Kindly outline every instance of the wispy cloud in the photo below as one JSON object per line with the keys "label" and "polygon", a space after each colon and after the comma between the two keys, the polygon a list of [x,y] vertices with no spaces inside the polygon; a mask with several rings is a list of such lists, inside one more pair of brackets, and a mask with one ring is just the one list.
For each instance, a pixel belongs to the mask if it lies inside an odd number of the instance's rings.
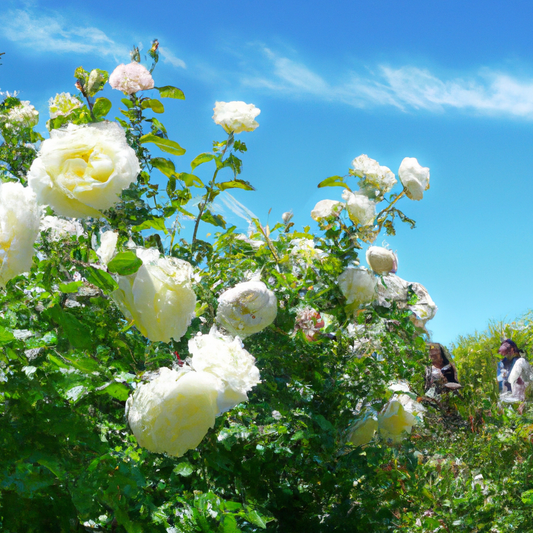
{"label": "wispy cloud", "polygon": [[316,72],[305,64],[277,54],[267,47],[262,47],[262,56],[268,61],[256,61],[263,66],[259,73],[241,75],[241,82],[245,85],[278,92],[288,97],[310,97],[328,101],[340,102],[359,108],[368,108],[382,106],[392,106],[407,112],[420,109],[432,112],[444,112],[449,109],[467,110],[482,114],[519,117],[533,120],[533,78],[525,79],[516,77],[511,74],[484,68],[479,69],[467,77],[444,78],[426,69],[408,65],[395,68],[381,64],[371,70],[365,68],[362,73],[351,71],[337,73],[338,82]]}
{"label": "wispy cloud", "polygon": [[166,47],[161,47],[160,45],[159,50],[164,62],[167,62],[171,64],[175,67],[182,68],[186,68],[186,65],[184,61],[173,54],[171,50]]}

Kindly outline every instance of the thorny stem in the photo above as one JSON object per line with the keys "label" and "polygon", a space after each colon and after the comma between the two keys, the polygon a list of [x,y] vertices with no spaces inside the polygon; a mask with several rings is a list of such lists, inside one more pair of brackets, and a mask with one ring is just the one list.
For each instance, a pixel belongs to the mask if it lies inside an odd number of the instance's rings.
{"label": "thorny stem", "polygon": [[[380,217],[384,214],[389,212],[390,210],[399,199],[405,195],[405,187],[404,189],[392,202],[377,215],[376,219],[379,220]],[[383,225],[386,219],[386,216],[379,224],[379,231],[381,231]]]}

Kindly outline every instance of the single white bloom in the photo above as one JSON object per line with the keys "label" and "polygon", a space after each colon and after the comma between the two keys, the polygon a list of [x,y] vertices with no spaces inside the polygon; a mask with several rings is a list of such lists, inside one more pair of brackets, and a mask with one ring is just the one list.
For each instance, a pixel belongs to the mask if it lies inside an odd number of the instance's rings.
{"label": "single white bloom", "polygon": [[356,304],[360,305],[372,302],[376,298],[377,294],[376,289],[377,285],[377,281],[374,275],[364,268],[355,268],[349,267],[338,277],[338,283],[341,290],[347,301],[347,304]]}
{"label": "single white bloom", "polygon": [[291,211],[287,212],[284,212],[282,215],[282,219],[285,224],[288,224],[292,218],[293,216],[293,212]]}
{"label": "single white bloom", "polygon": [[247,104],[241,101],[221,102],[216,101],[215,105],[213,119],[215,123],[222,126],[227,133],[232,133],[237,134],[245,131],[250,132],[256,129],[260,125],[254,120],[260,113],[260,109],[256,108],[253,104]]}
{"label": "single white bloom", "polygon": [[58,215],[81,218],[86,217],[101,217],[100,211],[108,209],[118,202],[120,193],[135,180],[140,170],[139,162],[134,151],[127,143],[123,129],[116,123],[102,122],[80,126],[69,123],[67,127],[52,130],[50,134],[51,138],[42,143],[38,156],[34,161],[28,173],[29,186],[36,192],[38,202],[52,207]]}
{"label": "single white bloom", "polygon": [[360,178],[360,186],[366,190],[377,190],[380,196],[390,191],[397,181],[393,172],[388,167],[379,165],[377,161],[370,158],[365,154],[361,154],[352,161],[353,170],[353,174]]}
{"label": "single white bloom", "polygon": [[154,453],[166,453],[180,458],[187,450],[197,447],[209,429],[213,427],[217,411],[217,403],[219,380],[214,376],[208,373],[181,370],[177,371],[166,368],[161,368],[158,376],[148,383],[139,385],[134,393],[127,401],[126,410],[129,424],[139,445]]}
{"label": "single white bloom", "polygon": [[255,365],[255,358],[243,348],[242,343],[239,338],[229,338],[218,333],[214,327],[208,335],[200,334],[189,340],[189,350],[192,355],[191,364],[195,371],[207,372],[214,375],[220,379],[224,386],[218,397],[218,414],[222,413],[247,400],[247,392],[260,382],[260,374],[258,369]]}
{"label": "single white bloom", "polygon": [[318,202],[315,206],[311,212],[311,218],[316,221],[333,216],[338,216],[344,207],[342,202],[326,199],[325,199]]}
{"label": "single white bloom", "polygon": [[233,335],[237,335],[242,338],[263,330],[275,320],[277,313],[277,300],[275,295],[262,281],[247,281],[239,284],[223,293],[219,298],[216,320]]}
{"label": "single white bloom", "polygon": [[378,415],[378,425],[380,436],[389,442],[394,443],[401,442],[406,434],[410,434],[413,426],[416,422],[415,417],[405,409],[401,402],[393,398],[385,405]]}
{"label": "single white bloom", "polygon": [[144,66],[137,62],[134,61],[126,65],[122,63],[114,69],[109,79],[109,83],[113,89],[119,90],[129,95],[144,90],[152,89],[154,86],[154,81],[151,74]]}
{"label": "single white bloom", "polygon": [[82,102],[74,96],[72,96],[68,93],[62,92],[64,93],[58,93],[54,98],[50,98],[48,102],[49,106],[50,118],[53,119],[59,116],[66,116],[70,114],[73,110],[78,108],[82,106]]}
{"label": "single white bloom", "polygon": [[348,441],[355,446],[361,446],[370,442],[378,428],[378,422],[376,414],[371,411],[364,414],[362,418],[357,421],[351,430],[348,437]]}
{"label": "single white bloom", "polygon": [[370,246],[366,253],[366,258],[367,262],[374,272],[378,274],[385,274],[393,273],[397,272],[398,262],[396,254],[387,248],[375,246]]}
{"label": "single white bloom", "polygon": [[83,226],[75,219],[64,219],[54,216],[46,216],[42,218],[40,225],[40,232],[50,230],[48,239],[55,242],[59,241],[67,237],[78,237],[84,234]]}
{"label": "single white bloom", "polygon": [[393,399],[399,401],[407,412],[412,414],[418,418],[423,422],[423,417],[426,409],[423,405],[415,400],[407,394],[397,394],[393,396]]}
{"label": "single white bloom", "polygon": [[118,240],[118,233],[111,231],[107,231],[102,233],[100,238],[101,242],[101,246],[95,251],[103,265],[107,265],[115,255],[116,247]]}
{"label": "single white bloom", "polygon": [[36,202],[35,196],[31,189],[24,187],[19,183],[8,182],[0,184],[0,287],[4,287],[9,280],[16,276],[31,269],[33,252],[33,246],[38,236],[40,221],[40,210]]}
{"label": "single white bloom", "polygon": [[422,167],[418,162],[416,158],[405,157],[402,162],[399,169],[398,174],[401,181],[406,190],[406,195],[413,200],[422,200],[424,191],[429,190],[430,169],[426,167]]}
{"label": "single white bloom", "polygon": [[137,256],[144,262],[136,273],[128,276],[119,276],[119,289],[113,292],[112,296],[115,301],[127,318],[133,320],[136,326],[142,334],[152,341],[170,342],[171,338],[178,340],[184,335],[194,315],[196,300],[191,281],[192,275],[192,266],[185,261],[171,257],[160,257],[158,250],[140,248],[136,250]]}
{"label": "single white bloom", "polygon": [[360,192],[353,193],[345,189],[341,197],[346,201],[346,207],[349,217],[355,224],[359,224],[363,226],[372,225],[376,215],[375,209],[376,203]]}
{"label": "single white bloom", "polygon": [[39,114],[33,105],[31,105],[29,101],[21,101],[19,105],[8,110],[0,120],[0,122],[7,122],[6,126],[15,127],[34,127],[39,122]]}

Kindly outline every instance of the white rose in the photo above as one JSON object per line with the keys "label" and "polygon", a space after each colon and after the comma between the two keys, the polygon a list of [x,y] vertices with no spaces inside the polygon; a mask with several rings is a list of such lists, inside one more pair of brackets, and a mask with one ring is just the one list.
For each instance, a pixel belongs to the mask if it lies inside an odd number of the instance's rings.
{"label": "white rose", "polygon": [[170,342],[171,338],[178,340],[183,336],[192,320],[196,303],[196,297],[191,284],[192,270],[191,265],[185,261],[171,257],[159,257],[159,252],[154,249],[145,249],[139,248],[136,252],[143,264],[136,273],[128,276],[119,276],[119,289],[113,292],[112,296],[115,301],[127,318],[132,319],[141,333],[152,341]]}
{"label": "white rose", "polygon": [[219,378],[224,385],[218,397],[218,412],[222,413],[247,400],[247,392],[260,382],[259,370],[255,365],[255,358],[243,348],[242,343],[239,338],[231,338],[221,335],[213,328],[208,335],[199,334],[189,341],[189,350],[192,355],[191,365],[197,371],[210,373]]}
{"label": "white rose", "polygon": [[333,216],[338,216],[343,208],[343,204],[341,202],[327,199],[319,201],[311,212],[311,216],[315,221],[319,221],[325,218]]}
{"label": "white rose", "polygon": [[84,230],[82,225],[77,220],[73,219],[66,220],[53,216],[46,216],[41,220],[40,227],[40,232],[50,230],[48,239],[55,242],[64,239],[64,238],[73,236],[78,237],[84,234]]}
{"label": "white rose", "polygon": [[277,314],[277,300],[275,295],[262,281],[247,281],[239,284],[223,293],[219,298],[216,320],[233,335],[237,335],[242,338],[263,330],[273,322]]}
{"label": "white rose", "polygon": [[9,280],[16,276],[31,269],[33,254],[34,250],[33,246],[39,234],[40,216],[40,210],[36,202],[35,196],[31,189],[24,187],[19,183],[7,182],[0,184],[0,287],[4,287]]}
{"label": "white rose", "polygon": [[222,126],[227,133],[232,133],[237,134],[245,131],[250,132],[256,129],[260,125],[255,121],[255,117],[260,113],[260,109],[256,108],[253,104],[247,104],[241,101],[221,102],[217,101],[215,105],[213,119],[215,123]]}
{"label": "white rose", "polygon": [[217,403],[219,380],[214,376],[208,373],[161,368],[157,377],[148,383],[139,385],[134,393],[127,401],[126,412],[130,426],[139,445],[154,453],[166,453],[180,458],[187,450],[197,447],[209,429],[213,427],[217,411]]}
{"label": "white rose", "polygon": [[346,207],[349,217],[355,224],[359,224],[363,226],[372,225],[376,215],[375,208],[376,204],[365,195],[360,192],[353,193],[345,189],[341,197],[346,201]]}
{"label": "white rose", "polygon": [[48,102],[49,106],[50,118],[53,119],[59,116],[66,116],[70,114],[73,110],[82,106],[82,102],[76,97],[72,96],[68,93],[63,92],[63,93],[56,94],[55,98],[50,98]]}
{"label": "white rose", "polygon": [[347,301],[347,304],[364,304],[372,302],[376,298],[377,294],[376,289],[377,285],[377,281],[374,275],[364,268],[353,268],[349,267],[338,277],[338,283],[341,290]]}
{"label": "white rose", "polygon": [[425,327],[426,322],[434,318],[437,312],[438,308],[432,299],[427,290],[421,283],[411,283],[412,288],[418,298],[417,302],[409,307],[414,314],[414,322],[417,327]]}
{"label": "white rose", "polygon": [[396,272],[398,265],[397,257],[395,253],[383,247],[372,246],[367,249],[366,258],[367,262],[374,272],[378,274],[387,274]]}
{"label": "white rose", "polygon": [[359,420],[355,424],[352,428],[348,436],[348,441],[355,446],[361,446],[370,442],[378,428],[378,420],[374,412],[367,413]]}
{"label": "white rose", "polygon": [[399,177],[406,191],[406,195],[413,200],[422,200],[424,191],[429,190],[430,169],[426,167],[422,167],[418,162],[416,158],[411,158],[407,157],[403,159],[398,172]]}
{"label": "white rose", "polygon": [[393,443],[401,442],[406,434],[410,434],[413,426],[416,422],[415,417],[405,409],[401,402],[393,398],[385,405],[378,415],[378,425],[380,436],[387,441]]}
{"label": "white rose", "polygon": [[118,240],[118,233],[111,231],[107,231],[102,233],[100,238],[101,242],[101,246],[95,251],[103,265],[107,265],[115,255],[116,247]]}
{"label": "white rose", "polygon": [[146,90],[154,88],[154,81],[151,74],[144,66],[137,62],[134,61],[126,65],[124,63],[117,66],[110,76],[109,83],[113,89],[119,90],[129,95],[137,92],[141,90]]}
{"label": "white rose", "polygon": [[80,126],[71,124],[63,128],[52,130],[50,134],[51,138],[42,143],[38,156],[34,161],[28,173],[29,184],[36,193],[38,202],[52,207],[58,215],[74,217],[101,217],[100,211],[108,209],[118,202],[121,191],[126,188],[136,179],[140,166],[134,151],[127,143],[124,132],[118,124],[110,122],[102,122]]}
{"label": "white rose", "polygon": [[379,165],[377,161],[370,158],[367,155],[363,154],[352,160],[353,174],[360,178],[360,185],[366,190],[378,190],[379,194],[382,195],[391,190],[397,181],[393,172],[388,167]]}
{"label": "white rose", "polygon": [[291,211],[287,212],[284,212],[282,215],[282,221],[286,224],[288,224],[292,218],[293,216],[293,212]]}

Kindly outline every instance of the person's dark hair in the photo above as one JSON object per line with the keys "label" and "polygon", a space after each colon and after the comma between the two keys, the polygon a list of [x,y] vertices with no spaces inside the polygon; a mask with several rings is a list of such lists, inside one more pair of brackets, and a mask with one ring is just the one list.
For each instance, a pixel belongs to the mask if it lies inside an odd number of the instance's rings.
{"label": "person's dark hair", "polygon": [[458,383],[457,371],[451,361],[451,357],[448,351],[441,343],[431,342],[427,344],[430,348],[435,347],[439,348],[442,360],[444,364],[443,367],[449,367],[445,370],[441,372],[449,383]]}
{"label": "person's dark hair", "polygon": [[450,360],[446,353],[446,350],[440,343],[432,342],[427,344],[429,348],[434,347],[435,347],[439,348],[440,352],[444,365],[445,366],[449,364],[450,364]]}
{"label": "person's dark hair", "polygon": [[516,354],[520,354],[520,351],[518,347],[514,341],[510,339],[505,339],[501,344],[500,346],[504,344],[505,343],[509,344],[513,350],[514,353]]}

